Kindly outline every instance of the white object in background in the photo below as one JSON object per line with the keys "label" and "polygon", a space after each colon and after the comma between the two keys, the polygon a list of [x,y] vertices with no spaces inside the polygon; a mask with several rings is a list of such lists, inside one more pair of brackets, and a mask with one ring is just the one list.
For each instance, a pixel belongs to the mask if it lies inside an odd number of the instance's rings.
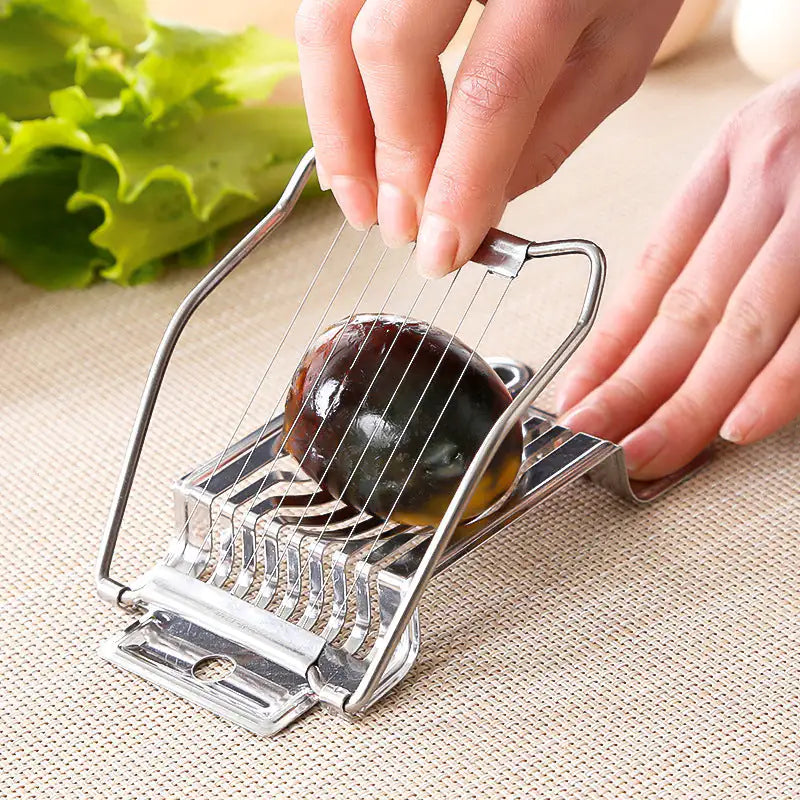
{"label": "white object in background", "polygon": [[664,39],[653,61],[653,65],[657,65],[677,55],[685,50],[703,34],[709,26],[719,5],[720,0],[685,0],[676,18]]}
{"label": "white object in background", "polygon": [[774,81],[800,68],[800,0],[740,0],[734,16],[733,30],[734,44],[740,58],[753,73],[767,81]]}

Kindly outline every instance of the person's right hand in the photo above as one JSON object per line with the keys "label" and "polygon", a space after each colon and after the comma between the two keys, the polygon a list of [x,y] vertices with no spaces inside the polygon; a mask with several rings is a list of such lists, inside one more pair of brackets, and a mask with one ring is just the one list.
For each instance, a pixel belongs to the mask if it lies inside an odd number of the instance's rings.
{"label": "person's right hand", "polygon": [[321,183],[329,185],[350,223],[363,230],[377,219],[387,244],[397,245],[417,239],[417,261],[423,273],[436,277],[462,265],[472,256],[489,228],[497,223],[509,199],[549,179],[582,140],[637,89],[682,0],[492,0],[487,5],[455,79],[449,109],[438,57],[456,32],[470,3],[464,0],[303,0],[296,22],[303,88]]}
{"label": "person's right hand", "polygon": [[728,121],[700,159],[688,181],[669,208],[636,268],[630,272],[616,299],[568,367],[559,391],[559,412],[568,412],[561,422],[571,428],[622,443],[630,473],[638,479],[655,479],[680,469],[719,435],[739,445],[758,441],[800,416],[800,72],[760,92]]}

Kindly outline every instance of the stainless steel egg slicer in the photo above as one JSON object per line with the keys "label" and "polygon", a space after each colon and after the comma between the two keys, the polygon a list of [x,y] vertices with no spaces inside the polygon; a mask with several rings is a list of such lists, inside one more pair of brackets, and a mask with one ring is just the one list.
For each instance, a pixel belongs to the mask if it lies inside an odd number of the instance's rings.
{"label": "stainless steel egg slicer", "polygon": [[[99,597],[137,616],[125,630],[102,644],[103,657],[259,735],[273,735],[316,704],[337,715],[356,718],[398,684],[411,668],[420,649],[419,603],[429,579],[582,475],[636,504],[649,502],[703,466],[706,453],[675,476],[649,484],[629,483],[621,450],[615,443],[564,428],[550,415],[533,407],[533,401],[578,347],[594,321],[605,276],[604,253],[593,243],[581,240],[534,243],[497,231],[491,232],[472,260],[507,288],[530,261],[569,254],[585,256],[590,271],[583,304],[575,326],[537,372],[512,358],[489,360],[515,398],[479,449],[437,529],[414,528],[371,518],[331,497],[304,474],[302,466],[281,450],[282,417],[279,413],[174,483],[177,536],[162,563],[131,583],[113,576],[112,560],[145,440],[164,376],[179,337],[198,306],[292,211],[315,167],[312,151],[302,159],[276,207],[206,275],[182,303],[166,330],[148,377],[100,549],[96,575]],[[483,515],[466,523],[461,515],[501,441],[520,419],[525,433],[522,465],[513,488]],[[328,256],[311,281],[314,286]]]}

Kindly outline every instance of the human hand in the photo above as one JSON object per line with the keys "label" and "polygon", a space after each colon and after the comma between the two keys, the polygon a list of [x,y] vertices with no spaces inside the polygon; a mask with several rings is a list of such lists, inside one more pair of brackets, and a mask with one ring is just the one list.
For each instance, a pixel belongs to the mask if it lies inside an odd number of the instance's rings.
{"label": "human hand", "polygon": [[513,197],[549,179],[584,138],[638,88],[659,45],[681,5],[681,0],[493,0],[487,5],[455,79],[449,110],[438,57],[456,32],[470,0],[303,0],[295,22],[304,94],[321,183],[330,187],[351,224],[363,230],[377,219],[386,242],[395,246],[417,239],[416,260],[424,275],[441,276],[467,261]]}
{"label": "human hand", "polygon": [[678,195],[627,283],[571,364],[561,384],[558,402],[560,413],[572,408],[562,421],[570,427],[622,443],[630,472],[639,479],[653,479],[674,471],[690,461],[718,435],[742,445],[764,438],[800,415],[800,74],[763,91],[729,121],[698,163],[683,191]]}

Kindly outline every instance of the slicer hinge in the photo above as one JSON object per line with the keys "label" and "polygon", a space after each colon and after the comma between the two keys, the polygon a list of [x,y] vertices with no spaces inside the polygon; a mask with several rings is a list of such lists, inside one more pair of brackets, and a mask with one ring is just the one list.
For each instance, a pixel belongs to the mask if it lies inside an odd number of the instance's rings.
{"label": "slicer hinge", "polygon": [[349,690],[324,681],[316,666],[310,667],[306,676],[309,685],[319,701],[322,708],[330,714],[344,719],[353,720],[352,716],[345,712],[345,705],[353,692]]}

